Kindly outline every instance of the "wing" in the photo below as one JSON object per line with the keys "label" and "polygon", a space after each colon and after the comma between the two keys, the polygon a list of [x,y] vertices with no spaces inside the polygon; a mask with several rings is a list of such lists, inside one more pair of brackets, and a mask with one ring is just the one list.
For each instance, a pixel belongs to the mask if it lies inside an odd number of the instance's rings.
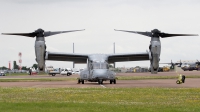
{"label": "wing", "polygon": [[46,55],[45,60],[49,60],[60,61],[71,61],[75,63],[87,63],[88,55],[84,54],[70,53],[62,53],[50,52],[46,52]]}
{"label": "wing", "polygon": [[108,62],[111,63],[117,62],[130,61],[137,61],[146,60],[150,60],[149,57],[149,53],[148,52],[144,52],[142,53],[136,53],[122,54],[113,54],[108,56]]}
{"label": "wing", "polygon": [[161,64],[168,64],[171,65],[169,64],[173,65],[172,64],[176,65],[183,64],[181,63],[176,63],[170,62],[172,63],[158,63]]}

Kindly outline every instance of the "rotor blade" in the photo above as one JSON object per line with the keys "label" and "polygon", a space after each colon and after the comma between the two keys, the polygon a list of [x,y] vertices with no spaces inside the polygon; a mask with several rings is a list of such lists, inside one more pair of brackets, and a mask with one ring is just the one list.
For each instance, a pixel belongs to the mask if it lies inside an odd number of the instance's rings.
{"label": "rotor blade", "polygon": [[31,33],[2,33],[2,35],[16,35],[21,36],[34,37],[38,34],[34,32]]}
{"label": "rotor blade", "polygon": [[200,65],[200,62],[199,62],[194,63]]}
{"label": "rotor blade", "polygon": [[120,30],[113,29],[116,31],[119,31],[126,32],[139,34],[144,35],[150,37],[152,37],[152,33],[150,32],[144,32],[132,31]]}
{"label": "rotor blade", "polygon": [[181,64],[183,63],[174,63],[176,65]]}
{"label": "rotor blade", "polygon": [[198,34],[173,34],[163,33],[159,33],[159,36],[165,38],[163,37],[167,37],[180,36],[198,36]]}
{"label": "rotor blade", "polygon": [[161,64],[173,64],[171,63],[158,63]]}
{"label": "rotor blade", "polygon": [[44,32],[44,37],[45,37],[58,34],[63,33],[73,32],[78,31],[82,31],[86,29],[81,29],[83,30],[77,30],[63,31],[57,31],[53,32],[49,31]]}

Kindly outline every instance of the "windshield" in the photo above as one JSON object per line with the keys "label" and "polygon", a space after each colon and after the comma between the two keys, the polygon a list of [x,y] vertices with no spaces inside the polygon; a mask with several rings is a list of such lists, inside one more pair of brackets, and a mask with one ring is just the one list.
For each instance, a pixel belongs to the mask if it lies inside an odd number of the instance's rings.
{"label": "windshield", "polygon": [[99,62],[100,63],[95,62],[92,64],[92,68],[95,69],[108,69],[108,64],[107,63]]}

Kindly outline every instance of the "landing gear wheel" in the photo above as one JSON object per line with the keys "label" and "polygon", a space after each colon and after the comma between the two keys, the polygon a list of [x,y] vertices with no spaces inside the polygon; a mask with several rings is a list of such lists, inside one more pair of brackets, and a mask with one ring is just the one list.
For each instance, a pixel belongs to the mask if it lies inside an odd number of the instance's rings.
{"label": "landing gear wheel", "polygon": [[99,80],[98,83],[99,84],[103,84],[103,80]]}
{"label": "landing gear wheel", "polygon": [[67,72],[67,76],[70,76],[69,72],[68,74]]}
{"label": "landing gear wheel", "polygon": [[113,80],[110,80],[110,84],[112,84]]}
{"label": "landing gear wheel", "polygon": [[81,84],[84,84],[84,80],[80,81],[83,83]]}
{"label": "landing gear wheel", "polygon": [[178,80],[175,82],[178,84],[180,84],[180,81]]}
{"label": "landing gear wheel", "polygon": [[52,76],[55,76],[57,74],[52,74]]}
{"label": "landing gear wheel", "polygon": [[116,79],[115,78],[113,82],[114,82],[115,85],[116,83]]}
{"label": "landing gear wheel", "polygon": [[78,84],[80,84],[81,80],[79,78],[78,80]]}

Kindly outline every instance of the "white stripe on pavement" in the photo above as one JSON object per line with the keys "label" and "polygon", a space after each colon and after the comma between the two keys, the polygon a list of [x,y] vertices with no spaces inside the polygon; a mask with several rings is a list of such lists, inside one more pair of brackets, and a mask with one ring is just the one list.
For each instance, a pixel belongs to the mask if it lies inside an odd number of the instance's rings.
{"label": "white stripe on pavement", "polygon": [[104,88],[107,88],[103,85],[100,85]]}

